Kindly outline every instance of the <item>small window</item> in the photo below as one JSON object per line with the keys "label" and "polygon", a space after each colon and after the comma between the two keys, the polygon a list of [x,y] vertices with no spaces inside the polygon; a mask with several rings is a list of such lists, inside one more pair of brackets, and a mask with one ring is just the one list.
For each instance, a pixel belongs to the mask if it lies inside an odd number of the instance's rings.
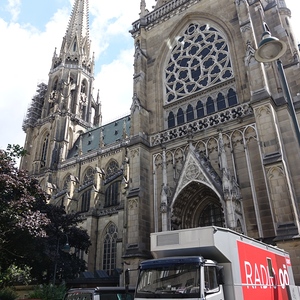
{"label": "small window", "polygon": [[218,111],[221,110],[222,110],[226,108],[226,104],[224,95],[221,93],[219,93],[217,99],[217,105]]}
{"label": "small window", "polygon": [[188,105],[187,112],[186,111],[187,119],[188,123],[189,121],[193,121],[194,119],[194,111],[192,106],[190,105]]}
{"label": "small window", "polygon": [[237,104],[238,101],[237,100],[236,92],[231,88],[232,89],[229,89],[227,97],[228,97],[228,104],[229,106],[233,106]]}
{"label": "small window", "polygon": [[208,115],[214,113],[215,111],[214,102],[212,98],[210,97],[208,97],[206,105],[207,113]]}
{"label": "small window", "polygon": [[175,117],[173,112],[170,112],[168,118],[168,128],[171,128],[175,126]]}
{"label": "small window", "polygon": [[108,166],[106,170],[106,176],[109,177],[118,171],[119,169],[118,163],[115,161],[111,161]]}
{"label": "small window", "polygon": [[184,114],[182,109],[180,107],[177,114],[177,125],[185,124],[184,123]]}
{"label": "small window", "polygon": [[204,117],[204,110],[203,103],[200,101],[199,100],[196,107],[197,113],[197,118],[201,118]]}

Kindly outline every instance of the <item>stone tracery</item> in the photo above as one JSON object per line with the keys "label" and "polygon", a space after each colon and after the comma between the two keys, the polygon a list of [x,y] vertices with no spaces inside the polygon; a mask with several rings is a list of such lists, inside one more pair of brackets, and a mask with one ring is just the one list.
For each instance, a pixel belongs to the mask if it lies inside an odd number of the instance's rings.
{"label": "stone tracery", "polygon": [[195,23],[191,23],[182,35],[176,39],[175,44],[170,54],[170,57],[165,70],[165,75],[166,103],[178,100],[187,95],[199,91],[208,87],[225,81],[234,77],[227,43],[222,34],[213,27],[207,24],[202,25]]}

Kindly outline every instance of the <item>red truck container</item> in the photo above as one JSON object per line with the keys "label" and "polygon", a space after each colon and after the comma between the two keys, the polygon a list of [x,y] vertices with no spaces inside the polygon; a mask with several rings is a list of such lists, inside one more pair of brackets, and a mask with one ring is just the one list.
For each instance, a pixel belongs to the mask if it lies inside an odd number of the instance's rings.
{"label": "red truck container", "polygon": [[139,267],[139,274],[135,297],[136,300],[163,298],[163,299],[180,298],[187,298],[203,300],[285,300],[300,300],[299,288],[295,284],[289,254],[283,250],[248,237],[228,229],[211,226],[181,230],[160,232],[151,234],[151,251],[155,259],[143,261]]}

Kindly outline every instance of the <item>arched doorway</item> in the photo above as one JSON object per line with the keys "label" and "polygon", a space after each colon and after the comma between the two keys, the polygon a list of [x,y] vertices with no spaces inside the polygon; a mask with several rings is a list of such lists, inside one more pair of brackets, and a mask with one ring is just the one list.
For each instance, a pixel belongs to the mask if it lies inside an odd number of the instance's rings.
{"label": "arched doorway", "polygon": [[181,191],[173,203],[172,207],[171,226],[172,230],[191,228],[206,226],[215,226],[224,227],[226,226],[223,206],[218,196],[211,188],[200,182],[192,181]]}

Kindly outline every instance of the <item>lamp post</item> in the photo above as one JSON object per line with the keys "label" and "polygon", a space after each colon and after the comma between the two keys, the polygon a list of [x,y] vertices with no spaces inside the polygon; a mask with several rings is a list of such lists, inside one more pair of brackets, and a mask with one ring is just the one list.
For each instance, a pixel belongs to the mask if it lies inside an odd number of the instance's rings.
{"label": "lamp post", "polygon": [[[55,258],[54,272],[53,277],[53,285],[55,285],[56,279],[57,267],[58,261],[58,257],[60,246],[60,242],[59,244],[60,239],[58,236],[57,241],[56,251]],[[63,252],[68,253],[70,252],[70,246],[68,240],[68,236],[69,235],[65,234],[66,238],[66,242],[64,246],[61,249]]]}
{"label": "lamp post", "polygon": [[255,59],[259,62],[272,62],[277,60],[277,66],[284,94],[287,100],[289,111],[292,119],[298,143],[300,147],[300,133],[299,126],[295,110],[290,91],[285,74],[281,60],[279,58],[286,52],[287,48],[286,43],[271,35],[270,31],[266,23],[263,23],[264,32],[262,36],[262,39],[258,46],[258,48],[255,53]]}

